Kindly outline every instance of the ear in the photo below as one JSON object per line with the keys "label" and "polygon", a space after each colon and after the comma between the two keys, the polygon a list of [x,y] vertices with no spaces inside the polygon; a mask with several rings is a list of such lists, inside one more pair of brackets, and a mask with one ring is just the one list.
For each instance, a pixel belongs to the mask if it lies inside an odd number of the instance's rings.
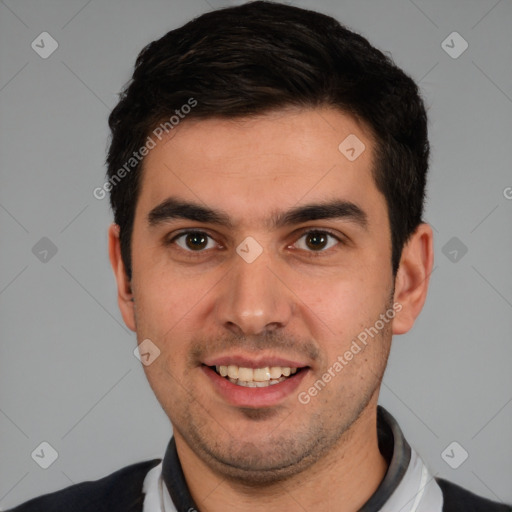
{"label": "ear", "polygon": [[433,250],[433,234],[432,229],[427,223],[421,223],[407,242],[403,249],[398,270],[395,279],[395,285],[394,302],[401,305],[401,309],[397,309],[397,314],[393,321],[393,334],[404,334],[411,329],[425,302],[427,294],[429,281],[432,270],[434,257]]}
{"label": "ear", "polygon": [[109,255],[110,260],[117,283],[118,293],[118,303],[124,322],[132,331],[136,332],[135,321],[135,317],[133,295],[130,281],[126,273],[124,264],[121,256],[121,252],[119,234],[120,229],[118,224],[113,223],[109,228],[108,233]]}

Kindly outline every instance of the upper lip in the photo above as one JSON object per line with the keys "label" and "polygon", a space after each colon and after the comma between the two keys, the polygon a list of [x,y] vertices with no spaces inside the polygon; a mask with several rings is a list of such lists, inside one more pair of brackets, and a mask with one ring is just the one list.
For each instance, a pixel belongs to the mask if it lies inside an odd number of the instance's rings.
{"label": "upper lip", "polygon": [[224,366],[235,365],[240,367],[251,368],[278,367],[302,368],[308,366],[308,365],[300,361],[277,356],[269,356],[259,355],[258,357],[242,355],[224,355],[208,358],[203,363],[205,366]]}

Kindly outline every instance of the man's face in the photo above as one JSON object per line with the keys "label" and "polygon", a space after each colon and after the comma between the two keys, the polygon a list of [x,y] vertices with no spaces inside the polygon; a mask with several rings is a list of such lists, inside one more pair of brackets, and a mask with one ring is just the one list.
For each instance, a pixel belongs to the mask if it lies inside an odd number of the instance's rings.
{"label": "man's face", "polygon": [[[371,174],[373,143],[367,130],[350,117],[330,108],[289,112],[277,112],[250,120],[207,120],[182,122],[146,156],[132,239],[133,292],[135,300],[133,324],[139,343],[149,338],[161,353],[145,370],[151,386],[173,425],[177,443],[185,443],[204,462],[227,475],[261,481],[291,474],[311,465],[336,444],[370,402],[375,405],[390,346],[391,323],[386,323],[351,360],[333,372],[333,364],[349,350],[355,338],[393,307],[390,230],[385,199],[377,189]],[[367,148],[352,162],[352,151],[342,153],[337,147],[350,135],[355,135]],[[231,366],[230,375],[238,374],[250,386],[241,386],[216,373],[215,366]],[[310,205],[334,205],[338,208],[306,209]],[[315,396],[307,391],[320,379]],[[297,372],[285,378],[289,368],[298,368]],[[179,203],[191,203],[195,207],[176,207]],[[172,197],[167,209],[160,206]],[[321,377],[330,369],[332,378]]]}

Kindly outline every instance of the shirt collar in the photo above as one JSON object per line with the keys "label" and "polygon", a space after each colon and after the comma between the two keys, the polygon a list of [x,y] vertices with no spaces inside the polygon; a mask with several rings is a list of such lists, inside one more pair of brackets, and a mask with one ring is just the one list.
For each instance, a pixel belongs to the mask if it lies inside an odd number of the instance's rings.
{"label": "shirt collar", "polygon": [[388,463],[388,469],[384,478],[375,492],[358,512],[372,512],[380,509],[389,499],[402,480],[409,466],[411,458],[411,448],[404,436],[396,420],[382,406],[378,406],[377,413],[377,429],[379,450]]}
{"label": "shirt collar", "polygon": [[[377,413],[377,425],[379,449],[388,463],[388,469],[379,487],[358,512],[392,511],[400,504],[399,510],[414,512],[425,510],[430,512],[441,511],[442,503],[442,494],[434,479],[430,474],[421,460],[407,442],[397,422],[382,406],[378,406]],[[165,483],[161,489],[164,494],[169,494],[175,508],[179,512],[200,511],[189,492],[177,453],[174,436],[169,443],[163,460],[161,464],[161,475],[160,482]],[[172,512],[172,508],[163,507],[159,510]]]}
{"label": "shirt collar", "polygon": [[199,511],[198,507],[193,500],[188,489],[176,449],[175,441],[173,436],[170,441],[165,454],[162,465],[162,477],[177,510],[184,511],[194,510]]}

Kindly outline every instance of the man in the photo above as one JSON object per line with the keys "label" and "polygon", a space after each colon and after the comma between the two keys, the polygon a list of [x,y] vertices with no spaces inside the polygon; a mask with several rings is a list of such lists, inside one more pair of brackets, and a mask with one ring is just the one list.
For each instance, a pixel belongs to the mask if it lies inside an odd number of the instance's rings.
{"label": "man", "polygon": [[126,325],[136,333],[148,381],[172,423],[174,435],[163,458],[132,465],[98,481],[79,484],[21,505],[15,511],[284,511],[504,511],[512,508],[483,499],[445,480],[435,478],[404,438],[393,416],[376,404],[393,336],[410,330],[424,303],[433,262],[432,230],[422,219],[429,150],[425,109],[414,82],[363,38],[324,15],[284,5],[256,2],[204,15],[147,46],[138,57],[133,77],[109,119],[112,137],[108,158],[108,182],[96,192],[109,191],[116,222],[109,229],[109,254],[118,285],[118,302]]}

